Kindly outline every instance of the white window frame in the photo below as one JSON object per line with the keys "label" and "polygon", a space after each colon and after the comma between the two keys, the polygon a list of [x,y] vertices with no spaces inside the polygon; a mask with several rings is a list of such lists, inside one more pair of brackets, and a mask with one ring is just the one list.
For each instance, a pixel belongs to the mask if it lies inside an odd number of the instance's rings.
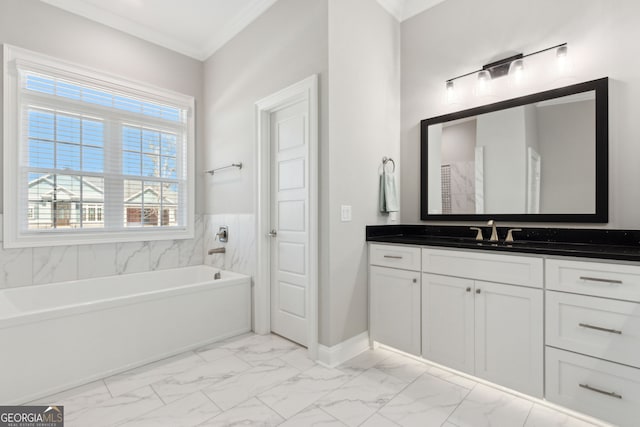
{"label": "white window frame", "polygon": [[[186,239],[194,238],[195,196],[195,138],[194,127],[195,103],[193,97],[110,74],[10,45],[4,44],[3,49],[3,117],[4,121],[3,132],[3,204],[4,208],[3,223],[4,239],[3,244],[5,248],[14,248],[123,242]],[[186,127],[187,131],[186,154],[185,224],[174,227],[134,227],[121,230],[97,230],[87,229],[37,233],[22,231],[19,204],[20,189],[18,179],[20,170],[19,159],[20,144],[14,143],[24,138],[22,134],[20,103],[20,78],[16,63],[21,61],[77,76],[95,81],[106,87],[125,88],[129,94],[151,100],[187,107]]]}

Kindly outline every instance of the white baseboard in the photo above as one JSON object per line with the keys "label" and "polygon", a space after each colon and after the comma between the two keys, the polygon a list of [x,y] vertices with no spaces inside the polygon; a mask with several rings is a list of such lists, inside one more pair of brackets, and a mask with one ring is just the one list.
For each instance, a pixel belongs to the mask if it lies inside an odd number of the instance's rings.
{"label": "white baseboard", "polygon": [[320,344],[318,346],[318,362],[329,367],[334,367],[354,357],[370,348],[368,331],[366,331],[331,347]]}

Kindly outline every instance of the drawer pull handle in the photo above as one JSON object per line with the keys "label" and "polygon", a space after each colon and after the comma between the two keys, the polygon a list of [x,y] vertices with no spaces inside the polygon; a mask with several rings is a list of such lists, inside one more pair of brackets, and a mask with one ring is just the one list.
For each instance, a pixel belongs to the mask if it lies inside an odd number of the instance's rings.
{"label": "drawer pull handle", "polygon": [[614,392],[609,392],[592,387],[587,384],[579,384],[580,387],[595,392],[602,394],[619,399],[622,399],[622,396]]}
{"label": "drawer pull handle", "polygon": [[623,284],[622,280],[610,279],[599,278],[595,277],[581,276],[578,279],[586,281],[599,282],[613,284]]}
{"label": "drawer pull handle", "polygon": [[404,257],[400,256],[388,255],[384,255],[384,258],[398,259],[402,259]]}
{"label": "drawer pull handle", "polygon": [[592,329],[605,332],[616,334],[622,334],[622,331],[613,329],[605,328],[591,325],[582,323],[577,324],[581,327]]}

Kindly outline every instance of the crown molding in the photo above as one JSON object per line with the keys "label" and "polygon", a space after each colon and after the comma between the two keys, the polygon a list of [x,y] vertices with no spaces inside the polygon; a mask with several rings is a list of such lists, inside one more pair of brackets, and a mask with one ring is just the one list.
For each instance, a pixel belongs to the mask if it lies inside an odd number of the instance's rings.
{"label": "crown molding", "polygon": [[403,18],[404,4],[406,0],[377,0],[380,5],[385,9],[400,22],[402,22]]}
{"label": "crown molding", "polygon": [[228,24],[219,29],[212,30],[211,35],[199,43],[189,43],[138,23],[128,18],[108,11],[81,0],[39,0],[43,2],[134,36],[147,41],[201,61],[204,61],[235,36],[254,20],[274,4],[278,0],[254,0],[239,14],[229,21]]}
{"label": "crown molding", "polygon": [[205,47],[202,51],[201,60],[206,60],[225,44],[238,34],[252,22],[261,15],[274,4],[278,0],[254,0],[238,15],[233,19],[218,32],[206,43]]}
{"label": "crown molding", "polygon": [[410,18],[444,1],[445,0],[377,0],[379,4],[400,22]]}

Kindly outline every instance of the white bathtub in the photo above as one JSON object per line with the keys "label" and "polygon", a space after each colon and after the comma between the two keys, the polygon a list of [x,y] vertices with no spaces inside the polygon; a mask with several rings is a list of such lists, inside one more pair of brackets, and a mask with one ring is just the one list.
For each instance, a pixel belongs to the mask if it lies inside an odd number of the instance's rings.
{"label": "white bathtub", "polygon": [[215,341],[249,331],[251,326],[251,293],[249,276],[222,270],[222,279],[214,280],[214,273],[220,270],[207,266],[195,266],[175,269],[0,290],[0,404],[22,404],[47,395]]}

